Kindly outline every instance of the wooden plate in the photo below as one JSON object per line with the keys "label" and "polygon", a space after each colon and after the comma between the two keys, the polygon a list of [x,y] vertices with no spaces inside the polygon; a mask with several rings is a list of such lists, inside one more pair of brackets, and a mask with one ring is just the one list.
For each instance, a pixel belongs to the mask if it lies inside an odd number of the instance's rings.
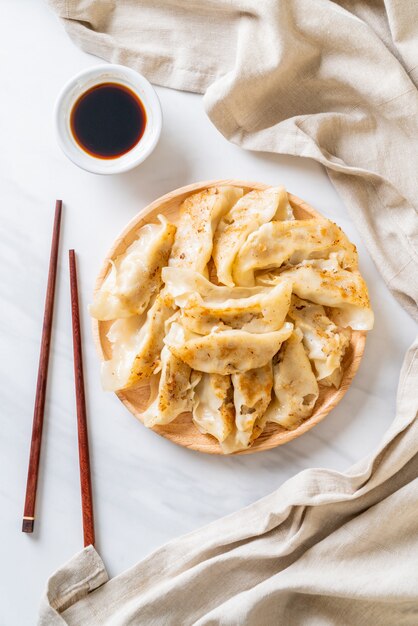
{"label": "wooden plate", "polygon": [[[344,373],[340,388],[320,387],[320,392],[313,415],[293,430],[289,431],[273,423],[269,423],[262,434],[249,449],[235,454],[248,454],[270,449],[292,440],[306,432],[325,418],[328,413],[335,407],[347,391],[358,368],[364,351],[366,332],[360,331],[353,331],[350,345],[346,352],[343,362]],[[215,180],[207,182],[202,182],[183,187],[163,196],[152,203],[131,220],[120,236],[116,240],[106,258],[96,283],[96,290],[100,287],[109,269],[109,260],[115,258],[126,250],[135,238],[138,229],[148,222],[154,222],[158,214],[164,214],[170,221],[177,222],[179,207],[186,197],[193,193],[213,186],[230,185],[241,187],[246,190],[265,189],[268,185],[246,181],[232,180]],[[194,450],[211,454],[221,454],[221,449],[216,439],[208,435],[201,434],[193,423],[190,413],[184,413],[170,424],[153,428],[155,432],[169,439],[175,443]],[[145,383],[134,389],[116,393],[118,397],[134,416],[140,419],[140,414],[146,407],[149,395],[149,386]],[[96,345],[101,359],[110,359],[110,344],[106,336],[111,322],[99,322],[93,319],[93,328]],[[296,218],[300,219],[320,216],[315,210],[297,197],[289,194],[289,198]]]}

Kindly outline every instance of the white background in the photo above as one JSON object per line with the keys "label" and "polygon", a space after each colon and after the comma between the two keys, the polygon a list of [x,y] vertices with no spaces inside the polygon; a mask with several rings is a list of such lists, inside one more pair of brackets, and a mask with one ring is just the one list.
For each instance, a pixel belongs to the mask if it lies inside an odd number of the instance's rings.
{"label": "white background", "polygon": [[[134,171],[113,177],[100,177],[79,170],[58,150],[51,115],[59,88],[75,73],[99,62],[78,50],[69,40],[60,23],[41,0],[0,0],[0,213],[0,373],[0,624],[5,626],[33,624],[48,576],[82,547],[82,536],[74,396],[67,249],[74,246],[78,252],[81,306],[83,313],[84,349],[98,549],[113,577],[165,542],[250,503],[272,491],[297,472],[313,466],[344,470],[375,448],[394,415],[397,382],[404,352],[414,337],[414,324],[387,290],[323,169],[312,161],[288,157],[250,153],[228,143],[206,118],[200,96],[158,88],[164,115],[162,139],[151,157]],[[295,442],[266,453],[230,458],[206,456],[177,447],[140,425],[115,398],[100,389],[98,360],[94,348],[86,308],[98,268],[111,242],[128,221],[149,202],[174,188],[200,180],[232,177],[281,184],[338,222],[359,247],[361,268],[369,285],[376,316],[375,330],[369,336],[360,371],[343,401],[324,422]],[[21,526],[54,202],[57,197],[65,201],[51,359],[38,496],[36,529],[33,535],[21,534]]]}

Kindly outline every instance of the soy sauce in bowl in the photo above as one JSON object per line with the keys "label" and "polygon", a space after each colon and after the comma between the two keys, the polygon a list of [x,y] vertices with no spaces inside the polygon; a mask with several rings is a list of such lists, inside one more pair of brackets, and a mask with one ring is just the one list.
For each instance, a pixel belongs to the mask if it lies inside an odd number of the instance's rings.
{"label": "soy sauce in bowl", "polygon": [[138,144],[144,133],[147,122],[147,118],[144,106],[138,96],[127,87],[121,84],[108,82],[96,85],[84,92],[73,105],[70,115],[70,126],[72,134],[79,147],[91,156],[102,159],[115,159],[127,153]]}

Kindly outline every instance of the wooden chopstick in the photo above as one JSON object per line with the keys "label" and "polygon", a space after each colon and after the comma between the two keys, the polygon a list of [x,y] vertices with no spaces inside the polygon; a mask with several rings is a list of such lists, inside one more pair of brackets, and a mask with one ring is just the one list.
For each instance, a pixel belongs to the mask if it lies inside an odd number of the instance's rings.
{"label": "wooden chopstick", "polygon": [[34,528],[36,498],[42,437],[47,380],[53,316],[58,254],[62,208],[62,200],[56,200],[55,212],[46,295],[38,372],[34,410],[28,471],[22,528],[22,532],[32,533]]}
{"label": "wooden chopstick", "polygon": [[69,250],[69,261],[71,296],[72,323],[73,341],[75,387],[76,397],[78,434],[79,457],[80,476],[82,507],[84,546],[94,545],[95,541],[93,506],[88,439],[88,432],[87,425],[83,370],[81,336],[76,263],[75,250]]}

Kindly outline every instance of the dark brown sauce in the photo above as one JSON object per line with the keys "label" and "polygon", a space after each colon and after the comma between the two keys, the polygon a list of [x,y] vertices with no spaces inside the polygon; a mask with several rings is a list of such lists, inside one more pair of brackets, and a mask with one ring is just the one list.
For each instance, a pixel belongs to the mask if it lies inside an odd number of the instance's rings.
{"label": "dark brown sauce", "polygon": [[73,136],[79,146],[86,152],[92,156],[104,159],[110,159],[120,157],[128,152],[137,145],[144,133],[147,121],[145,109],[143,104],[136,94],[127,87],[116,83],[103,83],[93,87],[81,95],[73,106],[70,116],[70,125]]}

